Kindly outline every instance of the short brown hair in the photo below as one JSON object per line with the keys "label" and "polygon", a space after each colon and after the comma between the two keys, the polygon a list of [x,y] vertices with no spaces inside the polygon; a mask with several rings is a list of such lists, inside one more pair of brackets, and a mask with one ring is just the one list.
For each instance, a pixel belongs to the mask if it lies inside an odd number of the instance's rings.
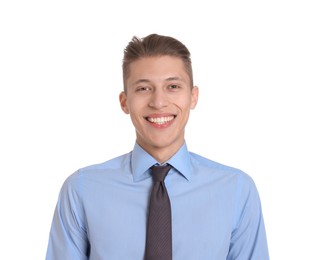
{"label": "short brown hair", "polygon": [[187,72],[190,78],[191,88],[193,87],[193,75],[191,62],[190,53],[186,46],[182,43],[176,39],[171,37],[155,34],[151,34],[143,38],[139,38],[135,36],[131,40],[124,50],[123,65],[123,75],[124,91],[126,91],[126,81],[129,76],[129,68],[131,63],[141,58],[146,57],[162,56],[166,55],[176,57],[181,59],[184,63]]}

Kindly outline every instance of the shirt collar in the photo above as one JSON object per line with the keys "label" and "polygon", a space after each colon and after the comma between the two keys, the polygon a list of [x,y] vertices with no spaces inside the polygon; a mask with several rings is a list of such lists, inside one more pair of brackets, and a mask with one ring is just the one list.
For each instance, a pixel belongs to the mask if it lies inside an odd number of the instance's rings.
{"label": "shirt collar", "polygon": [[[131,158],[131,166],[134,182],[141,181],[145,179],[150,177],[149,168],[153,165],[158,164],[158,161],[145,151],[142,147],[135,143]],[[188,150],[185,141],[181,148],[165,163],[169,163],[173,167],[175,171],[179,172],[182,176],[188,180],[190,180],[193,174],[191,160],[189,151]]]}

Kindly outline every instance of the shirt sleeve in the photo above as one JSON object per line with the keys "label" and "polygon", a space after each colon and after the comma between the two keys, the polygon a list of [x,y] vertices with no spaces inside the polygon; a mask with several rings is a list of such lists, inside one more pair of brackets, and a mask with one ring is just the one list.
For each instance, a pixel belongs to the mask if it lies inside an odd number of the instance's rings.
{"label": "shirt sleeve", "polygon": [[46,260],[61,260],[65,259],[70,260],[84,260],[88,259],[89,249],[90,248],[87,236],[87,232],[84,223],[84,212],[82,202],[79,195],[80,183],[79,174],[75,173],[66,180],[63,185],[60,192],[51,227],[46,258]]}
{"label": "shirt sleeve", "polygon": [[266,235],[262,213],[262,210],[259,195],[253,180],[247,175],[243,174],[239,179],[237,197],[236,202],[237,200],[234,229],[231,236],[231,241],[227,260],[269,260],[268,248],[267,244]]}

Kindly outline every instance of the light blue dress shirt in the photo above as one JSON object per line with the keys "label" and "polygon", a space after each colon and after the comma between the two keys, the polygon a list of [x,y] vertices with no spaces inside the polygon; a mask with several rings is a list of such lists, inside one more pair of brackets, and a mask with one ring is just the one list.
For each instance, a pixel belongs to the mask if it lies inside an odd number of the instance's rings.
{"label": "light blue dress shirt", "polygon": [[[148,205],[152,181],[149,168],[158,162],[139,146],[135,144],[133,151],[104,163],[83,168],[68,177],[61,189],[51,228],[46,260],[143,260],[144,256]],[[255,184],[248,175],[237,169],[222,165],[190,152],[185,143],[180,150],[166,162],[173,166],[165,181],[171,202],[172,214],[173,260],[269,260],[265,231],[259,196]]]}

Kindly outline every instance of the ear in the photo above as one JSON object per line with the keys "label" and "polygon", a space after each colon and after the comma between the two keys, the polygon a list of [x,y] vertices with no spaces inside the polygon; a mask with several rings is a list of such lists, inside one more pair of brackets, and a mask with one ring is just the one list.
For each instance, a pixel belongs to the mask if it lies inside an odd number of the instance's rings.
{"label": "ear", "polygon": [[127,106],[127,96],[125,92],[123,91],[122,91],[119,96],[120,105],[122,110],[127,114],[129,114],[129,110]]}
{"label": "ear", "polygon": [[192,90],[191,91],[191,104],[190,109],[194,109],[196,106],[198,101],[199,89],[197,86],[193,86]]}

